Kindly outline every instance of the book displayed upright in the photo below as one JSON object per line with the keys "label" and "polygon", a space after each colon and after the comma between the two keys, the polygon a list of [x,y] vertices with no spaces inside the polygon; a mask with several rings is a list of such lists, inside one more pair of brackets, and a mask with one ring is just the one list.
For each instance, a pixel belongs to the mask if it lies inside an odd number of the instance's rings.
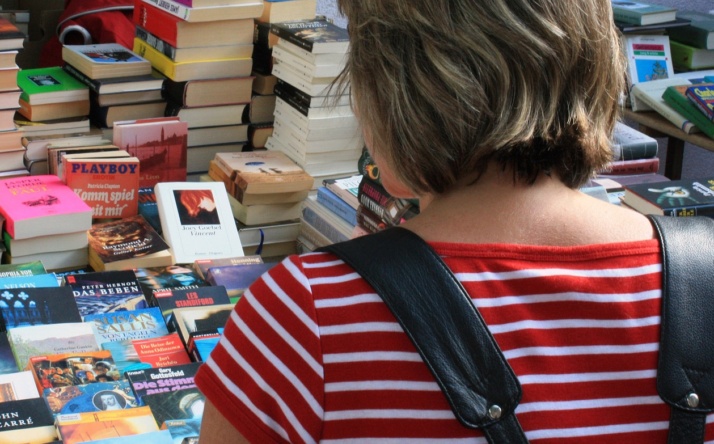
{"label": "book displayed upright", "polygon": [[672,77],[674,73],[669,38],[667,35],[628,35],[624,35],[624,40],[626,55],[628,60],[629,80],[630,84]]}
{"label": "book displayed upright", "polygon": [[190,264],[199,259],[230,257],[243,255],[242,247],[226,190],[222,183],[214,182],[162,182],[154,186],[164,238],[171,247],[175,262],[181,264]]}
{"label": "book displayed upright", "polygon": [[714,217],[714,178],[710,177],[702,177],[704,178],[676,180],[661,182],[625,185],[625,193],[622,200],[624,204],[644,214],[652,214],[679,217],[700,216]]}

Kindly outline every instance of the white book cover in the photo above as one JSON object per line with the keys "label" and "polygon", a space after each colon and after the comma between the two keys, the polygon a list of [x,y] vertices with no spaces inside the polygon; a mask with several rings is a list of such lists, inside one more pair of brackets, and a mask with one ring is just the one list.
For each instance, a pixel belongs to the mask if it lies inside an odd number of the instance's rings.
{"label": "white book cover", "polygon": [[672,78],[674,74],[669,38],[667,35],[625,35],[626,52],[628,60],[629,80],[631,85],[643,82],[667,78]]}
{"label": "white book cover", "polygon": [[185,264],[201,259],[234,257],[244,255],[235,220],[233,216],[225,187],[222,182],[160,182],[155,187],[155,194],[164,238],[170,246],[176,263]]}
{"label": "white book cover", "polygon": [[28,370],[13,373],[0,375],[0,402],[37,398],[40,397],[32,372]]}

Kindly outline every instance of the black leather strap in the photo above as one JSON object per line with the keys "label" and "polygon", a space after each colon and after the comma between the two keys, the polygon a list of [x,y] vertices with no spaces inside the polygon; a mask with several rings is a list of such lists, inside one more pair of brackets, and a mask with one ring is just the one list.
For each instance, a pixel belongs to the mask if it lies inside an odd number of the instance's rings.
{"label": "black leather strap", "polygon": [[663,284],[660,347],[657,376],[657,388],[661,398],[671,406],[672,412],[670,420],[669,443],[673,444],[703,442],[706,414],[714,410],[714,219],[703,217],[691,217],[649,216],[662,243],[663,265]]}
{"label": "black leather strap", "polygon": [[438,255],[417,235],[403,228],[395,227],[375,234],[328,246],[320,250],[332,252],[354,268],[382,297],[414,344],[445,394],[456,417],[465,427],[482,429],[490,443],[527,443],[526,438],[513,412],[521,398],[520,384],[467,293]]}

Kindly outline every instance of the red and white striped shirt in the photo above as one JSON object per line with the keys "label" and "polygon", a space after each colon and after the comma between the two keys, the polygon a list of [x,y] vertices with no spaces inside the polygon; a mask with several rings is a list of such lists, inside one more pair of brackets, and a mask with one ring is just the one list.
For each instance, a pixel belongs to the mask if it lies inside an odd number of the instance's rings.
{"label": "red and white striped shirt", "polygon": [[[269,271],[244,294],[228,322],[223,338],[196,377],[199,387],[244,436],[254,442],[344,442],[394,443],[405,441],[486,443],[480,432],[464,428],[457,422],[444,396],[407,336],[375,291],[348,266],[326,252],[290,257]],[[658,397],[655,385],[660,316],[661,274],[660,250],[657,240],[626,243],[567,247],[431,243],[471,296],[522,385],[523,397],[515,412],[529,440],[535,443],[665,443],[670,409]],[[707,437],[714,439],[713,426],[707,425]]]}

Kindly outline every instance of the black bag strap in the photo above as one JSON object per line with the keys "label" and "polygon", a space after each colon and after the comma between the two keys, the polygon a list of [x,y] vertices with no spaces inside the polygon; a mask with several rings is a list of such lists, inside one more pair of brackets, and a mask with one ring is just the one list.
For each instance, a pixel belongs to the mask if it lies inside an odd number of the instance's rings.
{"label": "black bag strap", "polygon": [[376,291],[383,299],[414,344],[444,393],[456,417],[466,428],[480,428],[490,443],[527,443],[526,438],[513,412],[521,398],[520,384],[474,305],[460,283],[430,246],[417,235],[403,228],[395,227],[375,234],[324,247],[319,250],[332,252],[356,270]]}
{"label": "black bag strap", "polygon": [[706,217],[691,217],[649,216],[662,245],[663,263],[663,283],[660,348],[657,375],[657,387],[660,397],[671,406],[669,444],[704,442],[706,414],[714,411],[714,219]]}

